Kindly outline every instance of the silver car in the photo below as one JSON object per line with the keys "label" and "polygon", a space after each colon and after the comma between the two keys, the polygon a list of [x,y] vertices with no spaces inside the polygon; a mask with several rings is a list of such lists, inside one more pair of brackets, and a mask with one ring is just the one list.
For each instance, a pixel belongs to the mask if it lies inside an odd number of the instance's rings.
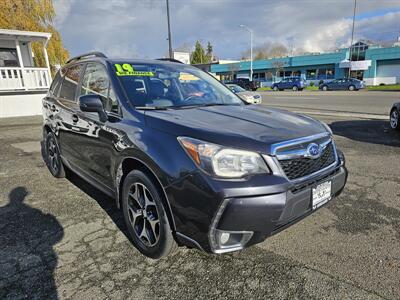
{"label": "silver car", "polygon": [[236,94],[246,102],[250,104],[259,104],[262,102],[262,98],[260,94],[256,92],[248,91],[244,89],[238,85],[234,84],[227,84],[228,87]]}

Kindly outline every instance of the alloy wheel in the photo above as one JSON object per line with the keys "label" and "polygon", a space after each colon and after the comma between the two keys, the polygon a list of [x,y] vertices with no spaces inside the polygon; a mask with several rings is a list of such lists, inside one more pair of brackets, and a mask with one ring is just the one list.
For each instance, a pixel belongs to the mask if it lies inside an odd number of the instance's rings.
{"label": "alloy wheel", "polygon": [[130,187],[127,204],[129,220],[136,236],[147,246],[154,246],[158,241],[160,237],[160,224],[159,215],[156,204],[148,188],[143,183],[136,182]]}
{"label": "alloy wheel", "polygon": [[397,129],[399,120],[399,112],[395,109],[394,109],[391,114],[390,119],[390,124],[392,129]]}
{"label": "alloy wheel", "polygon": [[57,173],[59,169],[60,165],[58,148],[53,138],[50,138],[48,142],[48,146],[47,148],[50,167],[54,173]]}

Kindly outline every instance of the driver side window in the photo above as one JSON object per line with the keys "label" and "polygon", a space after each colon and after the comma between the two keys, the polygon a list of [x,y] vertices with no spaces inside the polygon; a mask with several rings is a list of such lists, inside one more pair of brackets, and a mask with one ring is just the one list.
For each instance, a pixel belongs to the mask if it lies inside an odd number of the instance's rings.
{"label": "driver side window", "polygon": [[86,68],[82,83],[80,94],[81,95],[95,94],[100,96],[104,108],[106,112],[119,113],[118,101],[117,100],[113,90],[112,90],[107,72],[105,68],[101,65],[96,63],[89,63]]}

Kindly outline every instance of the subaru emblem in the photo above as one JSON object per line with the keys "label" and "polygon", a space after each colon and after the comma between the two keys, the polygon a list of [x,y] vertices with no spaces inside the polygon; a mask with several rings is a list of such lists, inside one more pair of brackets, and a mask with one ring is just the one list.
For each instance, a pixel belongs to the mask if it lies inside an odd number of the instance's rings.
{"label": "subaru emblem", "polygon": [[306,154],[306,158],[307,157],[314,159],[318,158],[320,155],[320,147],[319,145],[315,143],[312,143],[307,146]]}

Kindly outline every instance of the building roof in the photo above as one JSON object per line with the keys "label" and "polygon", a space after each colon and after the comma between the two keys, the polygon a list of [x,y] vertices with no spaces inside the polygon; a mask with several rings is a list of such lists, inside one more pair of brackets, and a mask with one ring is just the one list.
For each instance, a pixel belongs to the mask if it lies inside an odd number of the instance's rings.
{"label": "building roof", "polygon": [[0,39],[11,39],[13,40],[18,38],[19,39],[25,41],[45,41],[50,39],[51,37],[51,33],[45,32],[44,32],[22,31],[18,30],[0,29]]}

